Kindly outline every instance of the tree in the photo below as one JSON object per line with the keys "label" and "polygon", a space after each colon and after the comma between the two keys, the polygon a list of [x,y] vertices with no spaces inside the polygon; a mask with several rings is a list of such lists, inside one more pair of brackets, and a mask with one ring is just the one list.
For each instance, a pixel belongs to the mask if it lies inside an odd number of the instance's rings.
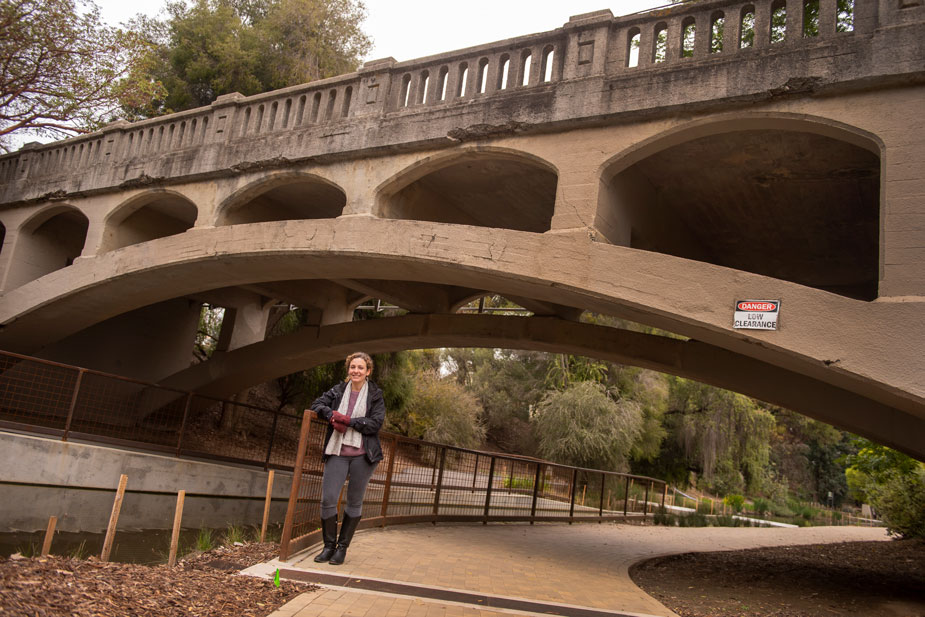
{"label": "tree", "polygon": [[442,378],[433,371],[425,371],[417,374],[414,380],[414,390],[405,408],[404,418],[390,418],[393,427],[397,421],[400,432],[406,435],[435,442],[470,448],[480,447],[484,439],[485,431],[478,419],[481,411],[477,399],[452,378]]}
{"label": "tree", "polygon": [[590,381],[576,383],[561,391],[549,391],[539,404],[533,419],[541,456],[557,462],[570,465],[608,470],[624,470],[632,446],[641,431],[642,415],[638,405],[629,399],[614,400],[601,384]]}
{"label": "tree", "polygon": [[235,92],[251,95],[353,71],[370,46],[370,40],[359,27],[365,16],[365,6],[358,0],[196,0],[190,7],[183,1],[168,2],[165,19],[154,19],[139,15],[132,24],[157,50],[150,72],[151,79],[164,84],[166,95],[128,111],[135,116],[154,116],[208,105],[221,95]]}
{"label": "tree", "polygon": [[122,107],[138,106],[160,92],[159,84],[147,78],[151,55],[149,46],[136,34],[103,25],[98,7],[89,0],[4,0],[0,5],[0,148],[9,151],[9,136],[15,133],[60,138],[96,130],[117,117]]}
{"label": "tree", "polygon": [[773,416],[751,399],[739,394],[681,378],[671,378],[669,400],[670,430],[685,453],[689,463],[702,474],[706,483],[721,494],[745,491],[760,492],[767,477],[769,462],[769,441],[774,422]]}

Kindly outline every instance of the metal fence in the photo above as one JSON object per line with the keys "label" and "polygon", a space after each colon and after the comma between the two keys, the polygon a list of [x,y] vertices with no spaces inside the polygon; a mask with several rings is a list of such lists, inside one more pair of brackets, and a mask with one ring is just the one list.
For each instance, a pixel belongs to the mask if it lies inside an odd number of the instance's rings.
{"label": "metal fence", "polygon": [[[664,481],[648,477],[565,466],[530,458],[471,450],[381,433],[384,459],[377,467],[368,487],[363,507],[361,528],[413,522],[562,522],[624,520],[631,517],[644,517],[663,504],[668,487]],[[320,540],[320,504],[322,471],[321,448],[327,425],[307,410],[304,415],[297,459],[280,549],[280,558],[284,560]]]}
{"label": "metal fence", "polygon": [[[326,425],[307,411],[300,417],[250,404],[208,397],[97,371],[0,351],[0,428],[164,453],[295,471],[280,553],[287,556],[316,541],[318,534],[322,465],[321,454]],[[664,502],[667,486],[664,481],[647,477],[571,467],[525,457],[482,452],[408,438],[385,432],[381,434],[385,458],[373,475],[364,504],[362,527],[412,522],[600,521],[647,515]],[[218,430],[233,415],[238,431]]]}
{"label": "metal fence", "polygon": [[[0,427],[60,437],[64,442],[72,439],[147,450],[181,456],[211,459],[278,469],[292,469],[295,461],[301,417],[245,403],[202,396],[141,381],[6,352],[0,352]],[[241,431],[221,432],[217,429],[224,424],[242,427]]]}

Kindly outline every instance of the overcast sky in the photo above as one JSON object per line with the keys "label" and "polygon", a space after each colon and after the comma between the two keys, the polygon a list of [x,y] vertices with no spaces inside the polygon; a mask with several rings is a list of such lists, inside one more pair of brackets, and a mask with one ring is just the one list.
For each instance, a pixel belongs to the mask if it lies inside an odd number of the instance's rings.
{"label": "overcast sky", "polygon": [[[668,0],[395,0],[364,0],[369,13],[363,29],[373,38],[374,47],[365,60],[372,60],[391,56],[400,61],[408,60],[527,34],[551,30],[561,26],[573,15],[609,8],[616,17],[667,4]],[[151,16],[157,14],[162,3],[153,2],[146,6],[120,0],[97,0],[106,19],[115,25],[127,20],[142,9]]]}

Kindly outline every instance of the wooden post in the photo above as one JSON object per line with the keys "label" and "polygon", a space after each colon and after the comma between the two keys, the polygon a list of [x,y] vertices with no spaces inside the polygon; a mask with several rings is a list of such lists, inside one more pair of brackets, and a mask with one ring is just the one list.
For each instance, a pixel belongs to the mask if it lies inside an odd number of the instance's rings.
{"label": "wooden post", "polygon": [[121,474],[116,496],[114,502],[101,554],[101,562],[108,562],[112,547],[116,527],[119,516],[127,482],[127,475]]}
{"label": "wooden post", "polygon": [[260,541],[262,544],[265,540],[266,531],[268,523],[269,512],[271,504],[272,494],[272,490],[275,470],[270,470],[268,476],[267,486],[264,510],[261,530]]}
{"label": "wooden post", "polygon": [[168,563],[168,567],[174,567],[176,564],[176,560],[178,548],[179,534],[181,527],[182,515],[185,498],[185,490],[180,490],[178,493],[174,520],[173,525]]}
{"label": "wooden post", "polygon": [[280,561],[287,561],[290,554],[290,545],[295,513],[297,505],[303,468],[310,429],[311,419],[314,414],[309,410],[304,410],[296,462],[294,468],[289,500],[280,543]]}
{"label": "wooden post", "polygon": [[55,529],[57,520],[57,516],[50,516],[45,536],[41,554],[43,557],[49,554]]}

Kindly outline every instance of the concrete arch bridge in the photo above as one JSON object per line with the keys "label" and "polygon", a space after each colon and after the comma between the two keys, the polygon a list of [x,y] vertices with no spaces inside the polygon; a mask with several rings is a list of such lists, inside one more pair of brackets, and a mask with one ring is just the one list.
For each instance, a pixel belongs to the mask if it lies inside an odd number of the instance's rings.
{"label": "concrete arch bridge", "polygon": [[[356,73],[250,97],[226,94],[210,106],[131,124],[119,122],[93,134],[45,145],[32,144],[1,158],[0,348],[221,395],[335,358],[358,346],[375,351],[446,345],[560,350],[635,364],[712,383],[774,402],[925,458],[925,13],[921,0],[857,2],[839,10],[835,0],[820,0],[817,18],[790,2],[712,0],[615,18],[608,10],[573,17],[562,28],[415,60],[368,62]],[[212,360],[190,367],[192,343],[203,301],[227,308],[218,351]],[[742,299],[779,301],[777,331],[734,329],[733,306]],[[296,335],[265,340],[268,314],[279,303],[307,308],[312,323]],[[488,293],[504,295],[535,315],[528,318],[457,314],[461,306]],[[674,333],[673,338],[581,324],[584,310],[612,315]],[[405,317],[353,323],[354,308],[373,297],[406,309]]]}

